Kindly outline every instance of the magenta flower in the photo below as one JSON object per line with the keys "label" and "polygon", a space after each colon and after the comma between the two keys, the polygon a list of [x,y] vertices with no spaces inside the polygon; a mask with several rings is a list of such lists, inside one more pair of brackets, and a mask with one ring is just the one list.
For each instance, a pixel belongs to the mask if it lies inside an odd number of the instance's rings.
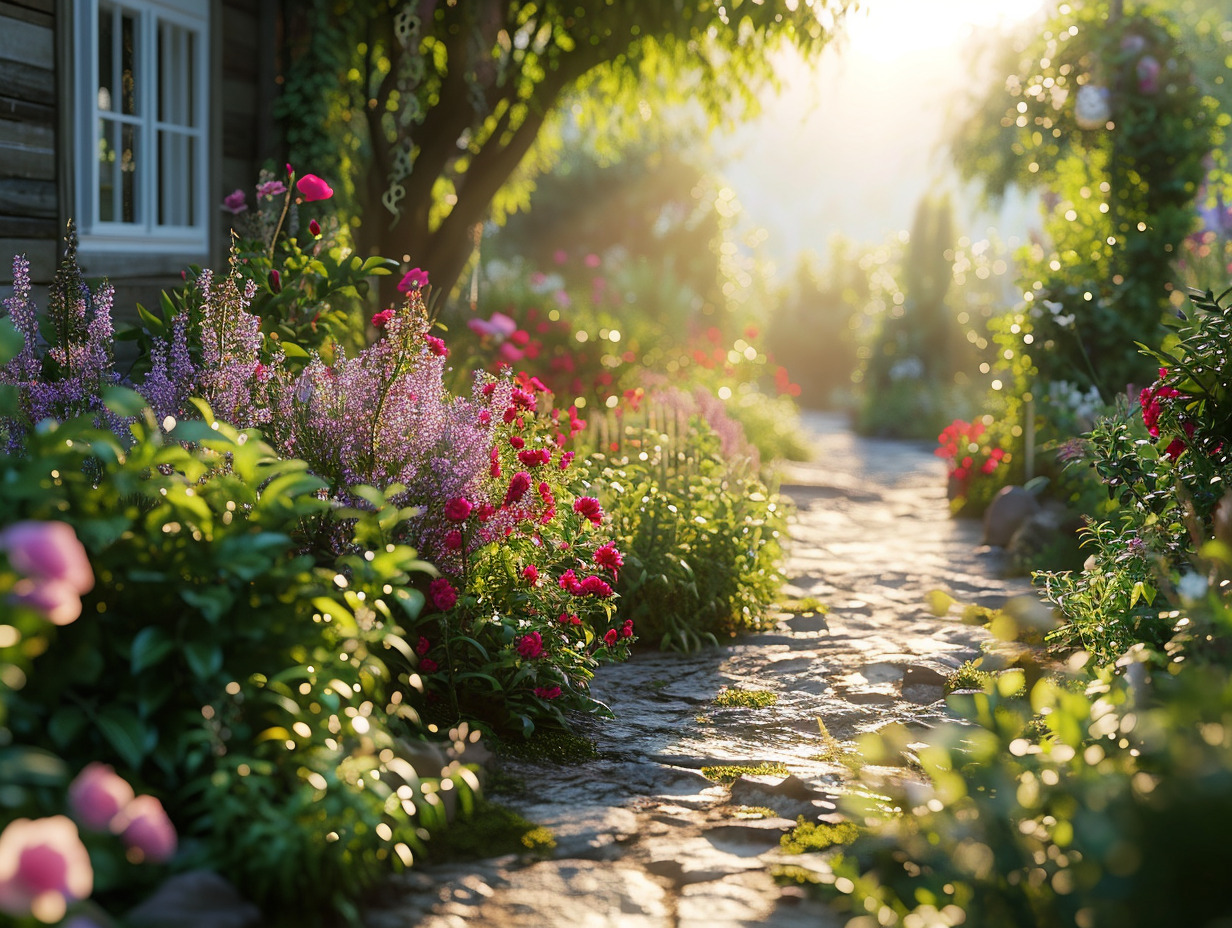
{"label": "magenta flower", "polygon": [[592,497],[580,497],[573,503],[573,508],[575,512],[597,525],[602,521],[603,513],[599,501]]}
{"label": "magenta flower", "polygon": [[538,697],[549,700],[557,698],[561,695],[562,691],[560,686],[553,686],[551,687],[536,687],[533,692]]}
{"label": "magenta flower", "polygon": [[382,329],[395,317],[395,311],[391,308],[389,308],[374,314],[370,321],[375,328]]}
{"label": "magenta flower", "polygon": [[86,765],[68,787],[68,799],[70,810],[77,821],[87,829],[98,832],[105,832],[116,817],[134,798],[134,791],[130,784],[116,773],[111,766],[98,762]]}
{"label": "magenta flower", "polygon": [[303,196],[305,201],[309,202],[327,199],[333,196],[334,191],[323,179],[313,174],[305,174],[296,183],[296,187]]}
{"label": "magenta flower", "polygon": [[600,577],[596,576],[589,576],[580,582],[580,590],[584,593],[595,596],[599,598],[607,598],[614,594],[610,585]]}
{"label": "magenta flower", "polygon": [[517,324],[512,318],[505,314],[495,311],[488,320],[473,318],[467,321],[468,327],[477,334],[503,339],[510,337],[517,329]]}
{"label": "magenta flower", "polygon": [[568,569],[561,574],[558,583],[560,588],[574,595],[580,595],[582,591],[581,583],[577,579],[574,569]]}
{"label": "magenta flower", "polygon": [[449,551],[457,550],[461,548],[463,542],[462,533],[455,529],[447,532],[444,537],[443,541],[445,549]]}
{"label": "magenta flower", "polygon": [[623,556],[612,542],[608,542],[595,550],[593,560],[595,564],[610,571],[615,577],[623,564]]}
{"label": "magenta flower", "polygon": [[429,640],[423,636],[419,636],[415,649],[416,654],[422,656],[427,654],[431,646]]}
{"label": "magenta flower", "polygon": [[441,611],[446,611],[454,607],[457,600],[457,593],[447,578],[437,578],[429,584],[429,595],[434,607]]}
{"label": "magenta flower", "polygon": [[308,226],[309,233],[314,237],[320,236],[321,232],[321,228],[319,222],[315,219],[310,219]]}
{"label": "magenta flower", "polygon": [[617,643],[619,639],[619,632],[614,628],[607,631],[604,636],[604,642],[609,647],[614,647]]}
{"label": "magenta flower", "polygon": [[517,503],[525,494],[531,485],[531,480],[529,474],[524,471],[519,471],[512,476],[504,500],[503,505],[507,507]]}
{"label": "magenta flower", "polygon": [[449,520],[457,522],[464,521],[470,514],[473,508],[473,504],[464,497],[456,497],[447,501],[444,508],[444,514]]}
{"label": "magenta flower", "polygon": [[522,464],[529,467],[532,467],[549,464],[551,457],[551,452],[546,449],[540,448],[538,449],[526,449],[518,453],[517,457]]}
{"label": "magenta flower", "polygon": [[524,578],[533,585],[533,584],[537,584],[540,576],[537,566],[532,564],[525,567],[522,573]]}
{"label": "magenta flower", "polygon": [[572,451],[568,451],[563,453],[559,462],[559,467],[563,470],[567,469],[574,459],[576,454]]}
{"label": "magenta flower", "polygon": [[443,340],[438,337],[427,335],[424,340],[432,354],[441,357],[446,357],[448,354],[448,350]]}
{"label": "magenta flower", "polygon": [[509,437],[509,444],[515,449],[520,450],[524,448],[525,444],[525,440],[519,435],[513,435]]}
{"label": "magenta flower", "polygon": [[539,657],[543,652],[542,638],[539,632],[532,632],[522,637],[518,642],[517,649],[520,655],[525,659],[534,659]]}
{"label": "magenta flower", "polygon": [[276,269],[270,269],[268,276],[268,281],[270,289],[274,294],[280,293],[282,288],[280,272]]}
{"label": "magenta flower", "polygon": [[396,289],[404,294],[408,294],[413,290],[417,290],[428,285],[429,279],[428,273],[420,268],[416,267],[407,272],[398,284]]}
{"label": "magenta flower", "polygon": [[57,521],[23,521],[14,523],[0,531],[0,550],[6,552],[10,564],[17,572],[33,579],[63,582],[71,589],[80,594],[88,592],[94,586],[94,577],[84,548],[70,525]]}
{"label": "magenta flower", "polygon": [[438,663],[432,659],[428,658],[423,658],[419,663],[418,670],[423,673],[431,673],[436,672],[439,668]]}
{"label": "magenta flower", "polygon": [[88,897],[93,892],[93,872],[88,853],[73,822],[66,816],[60,815],[33,820],[21,818],[11,821],[0,835],[0,911],[18,917],[36,916],[40,921],[55,922],[62,917],[68,904]]}
{"label": "magenta flower", "polygon": [[620,631],[621,637],[624,638],[632,638],[634,633],[633,628],[633,623],[632,619],[626,619]]}
{"label": "magenta flower", "polygon": [[554,262],[558,265],[564,264],[568,259],[568,253],[563,249],[557,249],[553,255]]}
{"label": "magenta flower", "polygon": [[247,210],[246,195],[242,189],[237,189],[225,197],[222,203],[222,209],[233,214],[238,214]]}

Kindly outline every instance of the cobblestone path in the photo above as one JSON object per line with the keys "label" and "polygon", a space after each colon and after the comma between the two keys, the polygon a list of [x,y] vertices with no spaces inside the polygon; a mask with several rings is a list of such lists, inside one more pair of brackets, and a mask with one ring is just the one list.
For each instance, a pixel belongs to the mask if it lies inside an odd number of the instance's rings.
{"label": "cobblestone path", "polygon": [[[553,831],[558,845],[547,858],[511,856],[417,870],[398,878],[365,916],[369,928],[724,928],[747,926],[830,928],[842,920],[794,888],[776,886],[769,872],[776,863],[801,863],[780,850],[779,840],[799,815],[832,817],[843,792],[857,787],[851,768],[815,759],[825,748],[818,720],[842,742],[895,721],[923,730],[944,716],[943,677],[976,652],[984,632],[949,615],[937,619],[925,606],[926,593],[941,588],[963,602],[994,606],[1029,589],[1025,580],[998,578],[996,554],[980,546],[980,526],[948,518],[942,463],[924,445],[856,437],[835,416],[807,415],[805,421],[816,443],[816,461],[786,469],[781,490],[797,507],[791,526],[788,596],[815,596],[829,606],[828,614],[783,615],[776,628],[697,655],[648,654],[600,671],[593,689],[618,715],[585,732],[597,741],[600,759],[567,768],[502,760],[502,770],[527,786],[494,798]],[[791,776],[744,777],[730,787],[713,784],[699,773],[704,765],[784,763]],[[779,700],[770,708],[719,708],[712,701],[723,687],[773,691]],[[770,807],[779,818],[743,818],[742,807]]]}

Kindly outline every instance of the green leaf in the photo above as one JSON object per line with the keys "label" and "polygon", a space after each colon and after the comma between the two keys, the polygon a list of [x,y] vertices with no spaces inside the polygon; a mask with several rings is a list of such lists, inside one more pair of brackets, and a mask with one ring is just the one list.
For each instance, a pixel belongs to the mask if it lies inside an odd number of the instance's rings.
{"label": "green leaf", "polygon": [[162,627],[151,625],[142,629],[133,639],[130,658],[131,672],[136,675],[164,660],[175,649],[175,643]]}
{"label": "green leaf", "polygon": [[87,720],[86,713],[77,705],[61,705],[52,715],[47,726],[48,733],[56,746],[62,749],[67,748],[77,737],[83,728]]}
{"label": "green leaf", "polygon": [[223,662],[223,652],[220,646],[207,642],[189,642],[184,645],[184,654],[187,662],[195,677],[203,681],[207,681],[213,677],[221,670]]}
{"label": "green leaf", "polygon": [[[140,319],[146,331],[153,335],[166,338],[168,333],[167,322],[145,308],[142,304],[138,303],[136,308]],[[163,311],[168,320],[174,315],[174,307],[167,295],[164,292],[161,296]]]}
{"label": "green leaf", "polygon": [[200,589],[186,588],[180,591],[181,598],[189,605],[199,610],[206,620],[212,622],[217,622],[232,606],[234,599],[232,592],[228,588],[215,586]]}
{"label": "green leaf", "polygon": [[289,341],[282,341],[281,344],[284,354],[287,358],[306,359],[310,357],[309,352],[295,342]]}
{"label": "green leaf", "polygon": [[113,385],[105,388],[102,392],[102,400],[108,409],[120,416],[138,416],[148,405],[147,401],[137,392],[128,388]]}
{"label": "green leaf", "polygon": [[95,718],[95,724],[105,739],[127,765],[135,769],[139,767],[146,753],[145,746],[148,732],[137,717],[130,712],[118,707],[111,706],[103,709]]}
{"label": "green leaf", "polygon": [[21,351],[25,344],[25,339],[9,317],[0,318],[0,365],[6,364]]}
{"label": "green leaf", "polygon": [[178,442],[195,443],[218,440],[220,437],[218,432],[205,422],[198,420],[188,420],[184,421],[178,421],[174,428],[168,433],[169,437]]}

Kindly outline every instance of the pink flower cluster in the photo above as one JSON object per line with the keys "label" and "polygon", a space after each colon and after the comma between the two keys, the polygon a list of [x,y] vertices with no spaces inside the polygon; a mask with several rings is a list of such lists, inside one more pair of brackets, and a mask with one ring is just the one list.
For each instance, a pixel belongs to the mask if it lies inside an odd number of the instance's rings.
{"label": "pink flower cluster", "polygon": [[82,611],[80,597],[93,587],[94,578],[85,550],[71,526],[62,522],[23,521],[12,524],[0,532],[0,550],[6,554],[10,564],[22,577],[15,585],[11,596],[13,601],[41,612],[55,625],[67,625],[76,620]]}
{"label": "pink flower cluster", "polygon": [[[1158,380],[1152,385],[1141,390],[1139,396],[1143,420],[1150,435],[1154,438],[1160,437],[1160,419],[1164,409],[1172,405],[1172,401],[1186,396],[1178,390],[1163,383],[1168,373],[1167,368],[1160,368]],[[1186,440],[1176,436],[1166,447],[1163,453],[1171,460],[1176,461],[1186,448]],[[1187,438],[1192,438],[1196,429],[1193,422],[1183,420],[1180,424]]]}

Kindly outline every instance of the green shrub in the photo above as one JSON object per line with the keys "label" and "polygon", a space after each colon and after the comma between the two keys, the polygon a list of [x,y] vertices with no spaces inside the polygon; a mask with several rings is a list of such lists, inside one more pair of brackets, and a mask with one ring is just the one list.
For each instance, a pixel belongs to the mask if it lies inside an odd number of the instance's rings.
{"label": "green shrub", "polygon": [[723,454],[720,436],[698,416],[670,423],[671,432],[626,425],[622,451],[592,457],[590,478],[612,520],[611,529],[626,560],[616,588],[621,597],[620,615],[633,621],[639,635],[664,649],[693,650],[744,631],[765,628],[773,622],[767,613],[781,588],[781,537],[786,525],[784,505],[746,464],[742,467]]}

